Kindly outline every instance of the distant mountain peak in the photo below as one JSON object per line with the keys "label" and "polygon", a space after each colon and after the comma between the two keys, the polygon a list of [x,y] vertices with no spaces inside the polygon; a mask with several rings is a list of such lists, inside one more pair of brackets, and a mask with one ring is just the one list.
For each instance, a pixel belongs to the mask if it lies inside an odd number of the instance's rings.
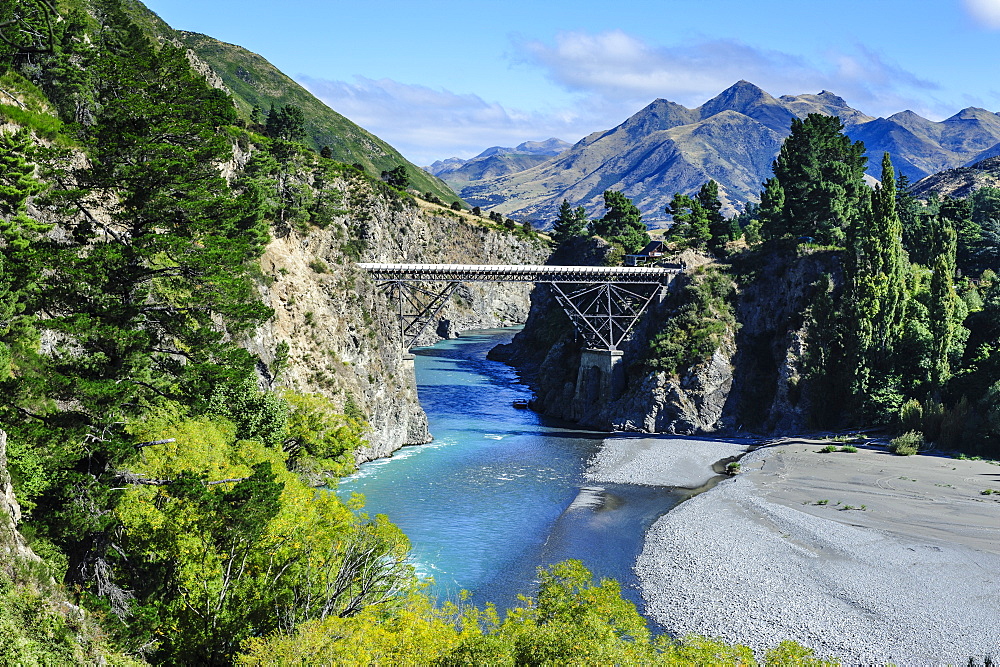
{"label": "distant mountain peak", "polygon": [[724,110],[730,110],[742,113],[753,107],[764,105],[777,105],[778,101],[761,88],[745,80],[740,80],[716,96],[705,103],[700,107],[702,119]]}
{"label": "distant mountain peak", "polygon": [[969,107],[961,110],[946,120],[945,122],[963,120],[976,120],[988,117],[996,117],[996,114],[985,109],[977,107]]}
{"label": "distant mountain peak", "polygon": [[750,81],[740,80],[694,110],[665,99],[656,99],[614,128],[592,133],[560,155],[542,163],[521,163],[531,167],[496,178],[485,176],[468,180],[460,189],[469,204],[487,206],[517,219],[532,219],[544,224],[554,218],[563,199],[586,208],[589,215],[601,215],[604,190],[624,190],[640,209],[646,222],[654,226],[668,223],[664,210],[674,192],[693,194],[710,178],[719,184],[727,214],[737,210],[743,202],[757,200],[762,183],[772,175],[772,164],[794,119],[816,113],[840,117],[851,140],[864,142],[869,158],[869,171],[876,174],[883,151],[891,153],[895,169],[915,181],[935,172],[1000,155],[1000,115],[974,108],[963,110],[948,121],[934,122],[909,111],[878,119],[851,107],[843,98],[830,91],[774,97]]}
{"label": "distant mountain peak", "polygon": [[830,91],[822,90],[817,96],[825,101],[826,103],[837,106],[848,106],[848,104],[844,98]]}

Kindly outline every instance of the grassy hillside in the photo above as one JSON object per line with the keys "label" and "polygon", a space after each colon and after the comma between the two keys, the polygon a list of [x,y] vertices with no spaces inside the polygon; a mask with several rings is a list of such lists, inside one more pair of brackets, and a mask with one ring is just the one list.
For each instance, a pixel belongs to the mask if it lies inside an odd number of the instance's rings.
{"label": "grassy hillside", "polygon": [[429,191],[449,202],[459,198],[444,182],[410,163],[391,146],[331,109],[261,56],[239,46],[221,42],[203,34],[179,31],[178,37],[217,73],[232,93],[243,116],[248,119],[256,105],[265,115],[272,106],[279,107],[290,104],[300,107],[305,113],[307,142],[317,150],[324,146],[330,146],[334,159],[347,163],[360,163],[370,173],[377,175],[401,164],[406,166],[412,187],[422,192]]}
{"label": "grassy hillside", "polygon": [[203,34],[174,30],[157,15],[137,0],[124,0],[122,5],[132,20],[150,36],[160,40],[179,40],[210,65],[232,94],[242,117],[249,121],[254,107],[259,107],[265,115],[272,106],[280,107],[291,103],[304,111],[306,123],[306,143],[318,151],[324,146],[330,146],[333,159],[350,164],[359,163],[371,174],[378,176],[382,172],[404,164],[410,177],[410,187],[422,193],[430,191],[449,203],[459,198],[445,182],[409,162],[393,147],[331,109],[261,56],[236,45],[225,43]]}

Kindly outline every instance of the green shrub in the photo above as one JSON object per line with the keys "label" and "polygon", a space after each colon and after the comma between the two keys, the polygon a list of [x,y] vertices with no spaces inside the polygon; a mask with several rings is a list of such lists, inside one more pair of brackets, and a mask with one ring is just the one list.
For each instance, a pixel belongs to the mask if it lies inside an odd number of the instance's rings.
{"label": "green shrub", "polygon": [[726,465],[726,473],[730,475],[735,475],[741,472],[741,463],[733,461]]}
{"label": "green shrub", "polygon": [[832,453],[837,451],[837,447],[836,446],[831,444],[832,445],[827,445],[820,449],[819,452],[822,453]]}
{"label": "green shrub", "polygon": [[727,332],[734,330],[737,325],[730,300],[734,292],[732,280],[719,269],[712,267],[692,276],[690,283],[672,297],[672,313],[661,330],[650,341],[645,361],[647,366],[675,375],[697,364],[707,361],[722,344]]}
{"label": "green shrub", "polygon": [[899,436],[891,441],[889,449],[892,453],[903,456],[910,456],[917,453],[924,443],[924,437],[920,432],[914,431],[910,431]]}
{"label": "green shrub", "polygon": [[846,453],[857,453],[858,448],[852,445],[846,445],[841,447],[839,451]]}
{"label": "green shrub", "polygon": [[908,431],[920,429],[922,425],[923,415],[923,409],[919,401],[911,398],[900,406],[900,409],[898,414],[900,423],[903,429]]}
{"label": "green shrub", "polygon": [[935,442],[940,438],[942,423],[944,419],[944,406],[938,402],[930,399],[922,405],[921,431],[928,442]]}

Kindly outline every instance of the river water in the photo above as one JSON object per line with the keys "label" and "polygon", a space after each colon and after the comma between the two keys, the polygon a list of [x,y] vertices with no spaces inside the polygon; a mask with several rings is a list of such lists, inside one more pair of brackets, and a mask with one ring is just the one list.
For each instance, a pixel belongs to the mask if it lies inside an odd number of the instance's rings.
{"label": "river water", "polygon": [[439,599],[456,599],[460,590],[469,590],[472,603],[495,602],[500,610],[517,604],[517,595],[533,593],[536,568],[570,558],[580,559],[596,575],[621,581],[624,594],[642,608],[632,567],[648,527],[681,499],[683,493],[664,488],[601,484],[599,488],[584,481],[586,464],[607,434],[584,430],[512,406],[514,400],[530,398],[530,391],[507,365],[486,359],[486,353],[497,344],[508,342],[516,331],[503,329],[464,333],[462,337],[414,350],[418,393],[435,439],[431,444],[403,448],[390,458],[363,464],[358,472],[342,481],[337,492],[344,498],[354,492],[364,494],[368,514],[384,513],[410,537],[417,573],[434,578],[432,589]]}

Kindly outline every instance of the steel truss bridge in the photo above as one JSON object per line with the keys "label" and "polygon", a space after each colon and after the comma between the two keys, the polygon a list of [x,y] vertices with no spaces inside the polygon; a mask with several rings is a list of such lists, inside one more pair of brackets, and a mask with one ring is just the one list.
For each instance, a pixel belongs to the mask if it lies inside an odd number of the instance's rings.
{"label": "steel truss bridge", "polygon": [[655,297],[681,272],[681,268],[513,265],[400,264],[360,263],[357,267],[368,272],[394,304],[399,321],[401,341],[407,350],[411,347],[462,282],[530,282],[548,284],[553,295],[589,348],[616,350]]}

